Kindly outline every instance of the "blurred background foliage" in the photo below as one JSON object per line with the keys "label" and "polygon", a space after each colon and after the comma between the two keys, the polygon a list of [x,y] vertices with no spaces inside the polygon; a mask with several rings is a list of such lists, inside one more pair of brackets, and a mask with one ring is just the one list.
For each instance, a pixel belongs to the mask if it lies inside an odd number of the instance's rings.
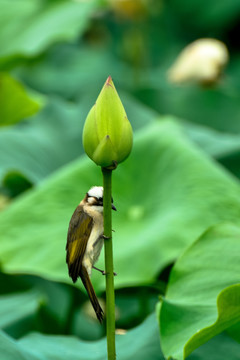
{"label": "blurred background foliage", "polygon": [[[65,246],[68,223],[73,211],[90,186],[101,184],[101,172],[83,153],[81,137],[84,120],[108,76],[112,76],[134,130],[134,149],[129,159],[114,172],[113,195],[118,212],[113,214],[116,295],[117,341],[118,359],[162,359],[167,357],[203,360],[239,359],[240,303],[239,273],[240,207],[240,50],[239,46],[240,2],[236,0],[187,1],[182,0],[0,0],[0,280],[0,351],[3,360],[30,359],[106,359],[105,326],[100,326],[95,319],[80,281],[74,286],[69,279],[65,262]],[[195,80],[181,85],[170,81],[169,72],[183,48],[199,38],[215,38],[226,44],[230,56],[227,65],[210,84]],[[91,278],[104,307],[104,278],[95,272]],[[99,267],[105,266],[101,255]]]}

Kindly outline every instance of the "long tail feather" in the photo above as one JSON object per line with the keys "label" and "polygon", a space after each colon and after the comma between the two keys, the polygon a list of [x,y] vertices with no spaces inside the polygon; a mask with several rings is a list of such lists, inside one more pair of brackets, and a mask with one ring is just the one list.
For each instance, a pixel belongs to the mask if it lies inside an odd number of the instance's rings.
{"label": "long tail feather", "polygon": [[79,274],[79,276],[80,276],[84,286],[85,287],[90,299],[91,303],[93,307],[97,317],[100,322],[101,324],[103,320],[103,315],[104,313],[100,305],[93,287],[89,276],[87,271],[85,267],[83,265]]}

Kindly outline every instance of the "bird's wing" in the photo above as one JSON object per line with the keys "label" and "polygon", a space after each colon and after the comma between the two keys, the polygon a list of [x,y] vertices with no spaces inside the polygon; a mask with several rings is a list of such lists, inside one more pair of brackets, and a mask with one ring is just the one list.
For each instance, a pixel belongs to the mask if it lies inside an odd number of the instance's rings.
{"label": "bird's wing", "polygon": [[90,216],[86,214],[81,206],[78,206],[74,212],[70,221],[69,226],[67,238],[67,243],[66,248],[67,252],[66,261],[68,265],[69,275],[72,279],[74,283],[76,281],[80,271],[84,254],[86,250],[88,240],[91,232],[93,220]]}

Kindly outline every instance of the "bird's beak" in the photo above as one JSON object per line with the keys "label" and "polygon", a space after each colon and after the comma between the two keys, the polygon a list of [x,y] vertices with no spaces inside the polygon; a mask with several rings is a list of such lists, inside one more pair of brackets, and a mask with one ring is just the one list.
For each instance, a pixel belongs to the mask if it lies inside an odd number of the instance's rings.
{"label": "bird's beak", "polygon": [[112,204],[112,209],[116,211],[117,211],[116,207]]}

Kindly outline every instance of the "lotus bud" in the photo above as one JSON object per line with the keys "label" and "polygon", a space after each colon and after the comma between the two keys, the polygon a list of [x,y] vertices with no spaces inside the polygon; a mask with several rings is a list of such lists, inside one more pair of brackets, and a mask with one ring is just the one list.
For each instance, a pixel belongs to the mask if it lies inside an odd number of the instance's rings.
{"label": "lotus bud", "polygon": [[133,137],[131,125],[127,118],[127,115],[110,76],[109,76],[100,93],[95,104],[91,109],[85,121],[83,132],[83,146],[86,153],[96,164],[102,167],[114,168],[128,157],[132,148]]}
{"label": "lotus bud", "polygon": [[168,77],[169,81],[173,83],[178,83],[195,82],[204,85],[211,85],[216,83],[219,79],[223,69],[226,65],[229,59],[229,56],[227,48],[224,43],[218,40],[209,38],[210,39],[200,39],[195,41],[186,47],[180,54],[170,69],[169,68]]}

